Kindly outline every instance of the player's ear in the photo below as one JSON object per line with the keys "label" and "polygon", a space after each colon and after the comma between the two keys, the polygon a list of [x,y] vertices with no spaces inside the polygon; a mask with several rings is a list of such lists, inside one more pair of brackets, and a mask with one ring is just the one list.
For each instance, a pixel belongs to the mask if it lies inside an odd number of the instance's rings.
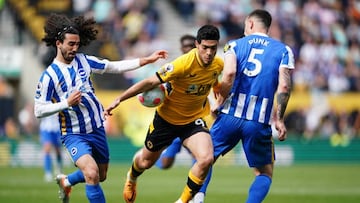
{"label": "player's ear", "polygon": [[197,49],[199,45],[200,45],[198,41],[196,39],[195,41],[195,45]]}
{"label": "player's ear", "polygon": [[251,19],[249,19],[249,26],[251,30],[254,28],[254,21]]}
{"label": "player's ear", "polygon": [[56,46],[57,48],[62,42],[60,40],[56,40],[56,44],[55,42]]}

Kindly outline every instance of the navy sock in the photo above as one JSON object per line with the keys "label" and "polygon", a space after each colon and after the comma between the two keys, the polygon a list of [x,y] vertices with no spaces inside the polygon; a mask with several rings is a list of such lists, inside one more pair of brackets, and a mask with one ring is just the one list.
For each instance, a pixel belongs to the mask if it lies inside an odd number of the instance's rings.
{"label": "navy sock", "polygon": [[267,194],[270,188],[272,181],[270,177],[266,175],[257,175],[249,190],[249,194],[248,198],[246,202],[249,203],[259,203],[263,201]]}
{"label": "navy sock", "polygon": [[85,188],[86,190],[86,195],[89,201],[89,203],[105,203],[105,197],[102,189],[99,184],[93,185],[89,185],[87,183]]}

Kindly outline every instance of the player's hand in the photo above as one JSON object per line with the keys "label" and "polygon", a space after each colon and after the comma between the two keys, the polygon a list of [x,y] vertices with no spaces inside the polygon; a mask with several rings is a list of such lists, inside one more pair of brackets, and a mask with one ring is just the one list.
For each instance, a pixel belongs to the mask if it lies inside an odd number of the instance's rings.
{"label": "player's hand", "polygon": [[219,95],[215,96],[215,100],[216,99],[214,103],[211,105],[210,110],[212,114],[218,114],[218,111],[222,104],[224,103],[225,99],[221,94],[217,94]]}
{"label": "player's hand", "polygon": [[287,137],[287,130],[283,120],[276,120],[275,123],[275,127],[278,132],[278,138],[280,141],[284,141]]}
{"label": "player's hand", "polygon": [[116,99],[111,105],[104,110],[104,114],[105,118],[108,116],[112,116],[113,114],[111,113],[113,109],[114,109],[119,105],[120,101],[119,99]]}
{"label": "player's hand", "polygon": [[217,82],[217,84],[213,86],[213,93],[216,100],[218,97],[219,97],[221,88],[221,83],[219,82]]}
{"label": "player's hand", "polygon": [[75,91],[71,93],[67,99],[68,105],[70,106],[74,106],[80,104],[81,100],[81,92],[77,90],[75,90]]}
{"label": "player's hand", "polygon": [[166,59],[168,56],[168,52],[165,50],[158,50],[154,52],[151,55],[140,59],[140,64],[141,66],[144,65],[155,62],[156,61],[159,59]]}

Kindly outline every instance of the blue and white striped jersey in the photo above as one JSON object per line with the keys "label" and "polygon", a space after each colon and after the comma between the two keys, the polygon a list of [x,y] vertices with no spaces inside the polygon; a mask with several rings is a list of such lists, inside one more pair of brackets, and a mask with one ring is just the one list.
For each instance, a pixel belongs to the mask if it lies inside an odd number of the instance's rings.
{"label": "blue and white striped jersey", "polygon": [[237,117],[255,121],[267,124],[271,124],[272,120],[272,114],[274,102],[274,96],[278,86],[279,72],[279,67],[294,69],[294,57],[290,48],[282,43],[264,34],[256,33],[230,42],[224,48],[225,54],[235,54],[237,61],[237,70],[235,79],[227,100],[221,110],[222,113],[228,114]]}
{"label": "blue and white striped jersey", "polygon": [[[103,125],[104,118],[103,115],[103,107],[95,95],[93,85],[90,79],[91,72],[99,73],[103,73],[105,70],[109,62],[108,60],[102,60],[95,57],[78,53],[73,61],[69,64],[65,64],[55,60],[53,62],[42,74],[36,90],[35,101],[36,117],[42,117],[47,116],[58,112],[60,124],[60,128],[63,135],[70,133],[79,134],[89,133]],[[82,92],[81,102],[79,105],[68,107],[67,100],[68,96],[75,90],[78,90]]]}

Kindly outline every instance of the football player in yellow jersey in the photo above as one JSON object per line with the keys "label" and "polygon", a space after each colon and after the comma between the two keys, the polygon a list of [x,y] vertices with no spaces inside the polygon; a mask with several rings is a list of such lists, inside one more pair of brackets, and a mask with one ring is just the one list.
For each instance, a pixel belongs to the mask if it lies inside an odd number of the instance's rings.
{"label": "football player in yellow jersey", "polygon": [[[177,154],[181,152],[182,146],[182,142],[180,138],[176,138],[165,150],[164,149],[155,164],[158,168],[166,170],[172,167],[175,161]],[[187,53],[197,46],[195,45],[196,37],[192,35],[186,34],[180,37],[180,47],[183,54]],[[207,124],[209,129],[214,121],[215,117],[210,111],[210,106],[215,100],[214,95],[212,94],[208,96],[208,102],[206,102],[205,108],[207,112],[205,112],[206,116],[203,118]],[[192,200],[193,203],[199,203],[204,201],[207,186],[210,181],[210,177],[204,182],[202,187]],[[211,168],[208,172],[208,176],[212,177],[211,176],[212,171]],[[192,164],[196,161],[194,158]]]}
{"label": "football player in yellow jersey", "polygon": [[138,177],[147,169],[151,168],[157,160],[164,149],[171,144],[174,139],[179,137],[184,145],[192,154],[196,161],[188,173],[187,183],[180,197],[176,202],[181,203],[187,203],[199,190],[203,184],[209,169],[213,162],[213,147],[210,135],[206,123],[203,118],[208,114],[206,107],[207,98],[212,87],[218,85],[218,78],[223,68],[223,61],[216,53],[220,37],[218,28],[212,25],[204,25],[198,30],[196,38],[196,48],[169,63],[162,66],[156,74],[137,83],[132,86],[115,99],[113,103],[105,110],[105,116],[110,116],[113,109],[117,107],[120,103],[140,93],[151,89],[162,83],[166,83],[167,94],[163,103],[157,107],[154,118],[149,127],[144,146],[140,152],[135,154],[132,165],[128,171],[123,193],[124,198],[127,203],[134,203],[136,196],[136,182]]}

